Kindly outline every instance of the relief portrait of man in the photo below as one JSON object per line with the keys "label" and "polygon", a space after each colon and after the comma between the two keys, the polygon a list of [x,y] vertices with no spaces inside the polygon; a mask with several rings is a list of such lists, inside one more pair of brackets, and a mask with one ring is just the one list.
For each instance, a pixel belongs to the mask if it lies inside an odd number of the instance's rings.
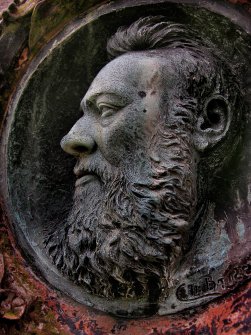
{"label": "relief portrait of man", "polygon": [[209,42],[201,39],[189,26],[168,21],[163,16],[147,16],[139,19],[126,27],[122,27],[108,40],[107,47],[109,61],[96,76],[81,102],[82,116],[62,139],[61,146],[68,153],[76,157],[74,172],[76,179],[73,205],[66,221],[46,236],[44,244],[51,261],[63,275],[92,294],[107,298],[139,299],[145,296],[150,302],[156,300],[173,285],[173,279],[187,255],[202,222],[209,222],[210,204],[215,188],[215,180],[230,163],[243,139],[243,128],[240,124],[246,124],[247,112],[238,80],[231,67]]}

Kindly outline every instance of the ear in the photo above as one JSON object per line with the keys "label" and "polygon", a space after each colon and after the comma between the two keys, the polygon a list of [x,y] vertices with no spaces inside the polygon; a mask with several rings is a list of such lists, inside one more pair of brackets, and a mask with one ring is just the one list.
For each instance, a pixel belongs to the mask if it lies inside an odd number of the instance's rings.
{"label": "ear", "polygon": [[205,103],[202,114],[199,117],[196,124],[194,133],[195,137],[195,146],[198,151],[203,151],[214,146],[224,138],[229,128],[231,122],[230,117],[230,107],[228,103],[225,98],[220,95],[216,95],[209,98]]}

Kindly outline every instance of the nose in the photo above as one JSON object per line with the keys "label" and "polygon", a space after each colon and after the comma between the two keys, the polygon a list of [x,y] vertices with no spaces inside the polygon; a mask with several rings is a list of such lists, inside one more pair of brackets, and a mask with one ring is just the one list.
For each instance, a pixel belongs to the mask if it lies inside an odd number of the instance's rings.
{"label": "nose", "polygon": [[67,135],[65,135],[62,139],[60,144],[63,150],[68,153],[75,156],[79,156],[83,155],[90,154],[96,149],[96,143],[90,133],[90,128],[88,132],[83,125],[82,120],[81,118],[72,128]]}

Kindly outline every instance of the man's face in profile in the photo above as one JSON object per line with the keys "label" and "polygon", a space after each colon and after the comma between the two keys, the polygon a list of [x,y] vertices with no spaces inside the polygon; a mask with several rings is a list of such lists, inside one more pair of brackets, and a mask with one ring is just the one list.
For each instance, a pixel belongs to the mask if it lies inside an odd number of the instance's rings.
{"label": "man's face in profile", "polygon": [[[173,65],[172,53],[170,51],[170,62],[163,58],[154,55],[150,56],[141,52],[122,56],[114,60],[104,67],[96,77],[88,90],[81,103],[83,114],[82,118],[78,120],[71,130],[62,140],[61,145],[66,152],[79,158],[74,170],[78,179],[84,174],[83,182],[87,178],[89,165],[107,164],[116,169],[126,170],[137,169],[142,179],[149,177],[147,171],[151,167],[146,153],[150,148],[154,138],[163,122],[169,124],[170,128],[174,128],[178,121],[171,115],[172,107],[179,96],[177,94],[180,78]],[[138,152],[142,156],[140,160],[135,161],[135,157]],[[157,161],[164,157],[156,157]],[[79,179],[77,185],[81,183]]]}
{"label": "man's face in profile", "polygon": [[[97,75],[81,103],[83,111],[83,117],[75,124],[70,132],[62,141],[62,146],[65,151],[71,154],[76,155],[79,159],[78,167],[76,167],[75,172],[78,176],[88,162],[94,160],[96,156],[113,166],[117,168],[123,168],[125,164],[132,164],[135,153],[139,149],[144,153],[147,149],[151,138],[157,130],[157,126],[160,115],[160,107],[163,91],[162,85],[169,85],[163,82],[161,70],[162,66],[160,60],[156,57],[152,58],[145,56],[132,54],[120,57],[111,62]],[[147,166],[143,167],[141,173],[143,173]]]}
{"label": "man's face in profile", "polygon": [[180,78],[174,65],[174,58],[171,51],[168,60],[155,55],[140,52],[124,55],[114,60],[104,67],[94,80],[82,101],[83,116],[62,140],[61,145],[65,151],[78,157],[74,171],[77,177],[73,208],[65,225],[62,244],[55,257],[61,257],[60,268],[67,275],[96,294],[109,297],[135,297],[146,296],[154,300],[163,287],[167,287],[170,275],[175,269],[184,249],[189,229],[193,222],[196,203],[195,157],[192,142],[191,132],[184,127],[184,120],[192,115],[176,108],[177,95]]}

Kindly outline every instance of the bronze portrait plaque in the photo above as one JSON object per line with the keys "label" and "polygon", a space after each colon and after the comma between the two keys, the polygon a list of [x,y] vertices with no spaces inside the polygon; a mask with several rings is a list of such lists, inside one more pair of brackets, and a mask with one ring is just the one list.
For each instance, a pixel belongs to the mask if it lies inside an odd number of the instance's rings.
{"label": "bronze portrait plaque", "polygon": [[135,2],[118,1],[107,5],[81,19],[74,21],[42,49],[30,65],[11,101],[3,146],[6,158],[3,167],[7,182],[5,189],[10,215],[21,246],[33,265],[50,284],[79,302],[107,312],[126,317],[169,314],[200,305],[231,291],[251,276],[250,237],[250,207],[251,197],[250,170],[250,100],[249,95],[250,75],[250,25],[243,19],[243,27],[234,24],[233,16],[238,14],[230,9],[222,16],[222,6],[199,8],[196,1],[185,5],[175,1]]}

